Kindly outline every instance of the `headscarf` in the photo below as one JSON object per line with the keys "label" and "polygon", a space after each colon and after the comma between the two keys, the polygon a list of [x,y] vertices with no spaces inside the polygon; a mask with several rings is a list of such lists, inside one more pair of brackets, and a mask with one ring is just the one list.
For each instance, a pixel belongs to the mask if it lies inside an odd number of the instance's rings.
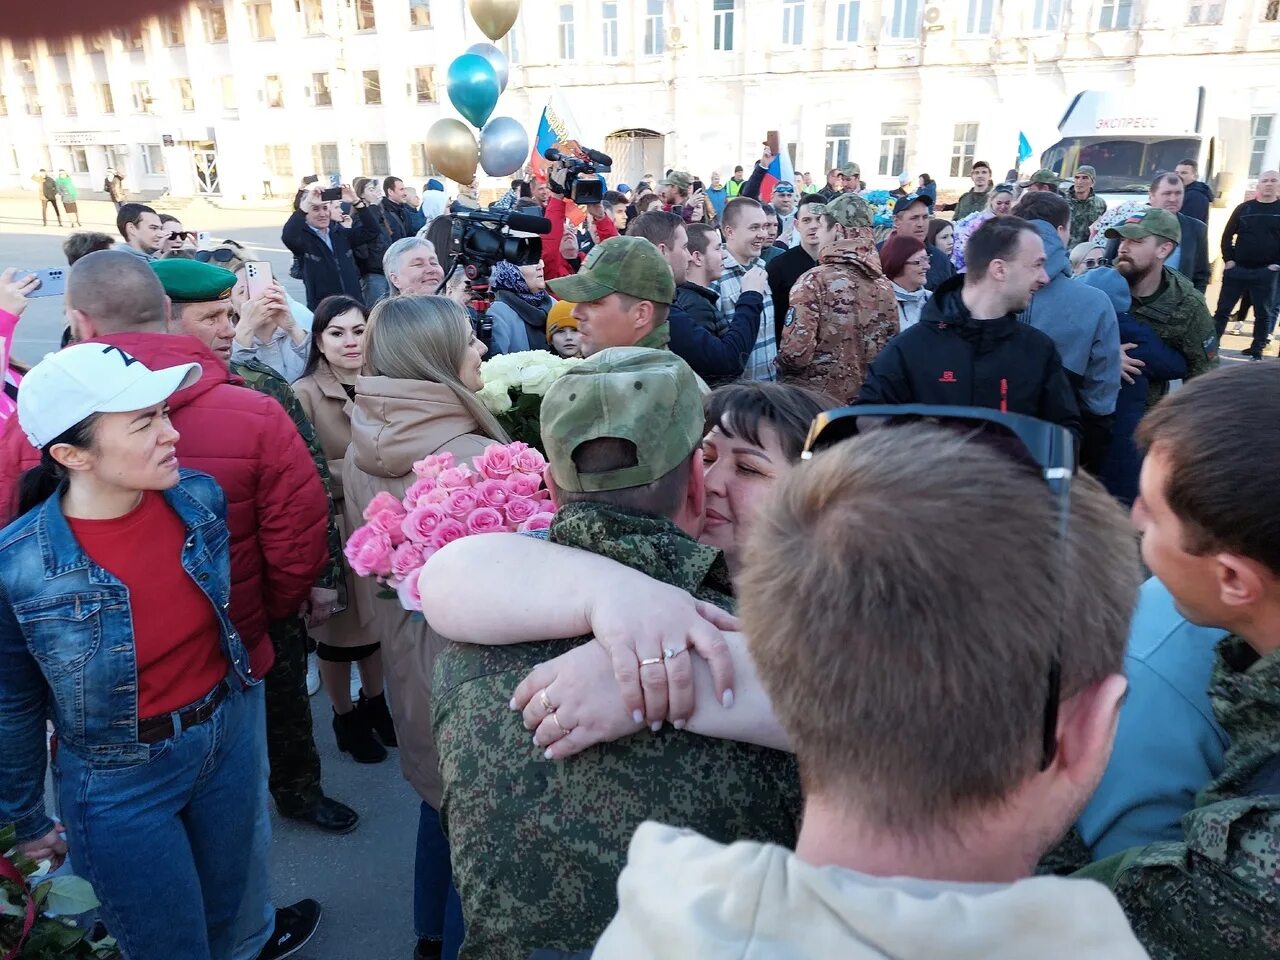
{"label": "headscarf", "polygon": [[491,285],[496,290],[506,290],[513,293],[530,306],[541,307],[544,301],[544,294],[531,292],[525,280],[518,267],[508,261],[498,261],[491,270]]}

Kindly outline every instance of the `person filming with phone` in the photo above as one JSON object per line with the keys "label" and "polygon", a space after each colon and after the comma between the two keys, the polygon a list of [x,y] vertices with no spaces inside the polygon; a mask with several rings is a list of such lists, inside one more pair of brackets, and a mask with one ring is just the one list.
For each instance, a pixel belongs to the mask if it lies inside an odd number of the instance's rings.
{"label": "person filming with phone", "polygon": [[341,196],[334,196],[317,182],[309,185],[301,192],[295,211],[283,227],[281,238],[285,245],[297,258],[301,265],[307,308],[313,311],[319,302],[327,296],[343,294],[363,300],[360,276],[352,250],[377,238],[366,217],[355,217],[350,227],[343,227],[333,222],[331,203],[339,199],[351,204],[358,212],[368,205],[347,184],[335,189]]}
{"label": "person filming with phone", "polygon": [[237,279],[230,296],[235,330],[231,358],[233,362],[243,362],[252,358],[264,363],[290,383],[302,376],[308,356],[311,313],[289,299],[282,285],[272,277],[270,265],[267,261],[242,261],[232,269]]}

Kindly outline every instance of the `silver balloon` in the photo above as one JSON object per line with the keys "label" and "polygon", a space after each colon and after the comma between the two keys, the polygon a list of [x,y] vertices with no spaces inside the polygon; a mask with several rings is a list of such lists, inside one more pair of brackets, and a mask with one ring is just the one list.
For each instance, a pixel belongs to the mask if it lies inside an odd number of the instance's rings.
{"label": "silver balloon", "polygon": [[519,170],[529,158],[530,144],[528,136],[521,124],[509,117],[494,117],[482,129],[480,137],[480,164],[486,174],[495,177],[508,176]]}
{"label": "silver balloon", "polygon": [[510,69],[507,57],[495,46],[489,43],[482,42],[471,45],[465,52],[479,55],[485,58],[491,65],[497,74],[500,88],[500,92],[505,90],[508,83]]}

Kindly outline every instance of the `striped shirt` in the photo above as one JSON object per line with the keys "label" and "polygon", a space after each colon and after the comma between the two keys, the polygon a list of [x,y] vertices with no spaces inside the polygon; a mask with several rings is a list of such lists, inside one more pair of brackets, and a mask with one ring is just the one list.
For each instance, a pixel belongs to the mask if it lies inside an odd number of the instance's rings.
{"label": "striped shirt", "polygon": [[[767,284],[763,291],[764,304],[757,341],[750,354],[742,375],[742,380],[757,381],[773,381],[777,379],[777,347],[773,300]],[[718,295],[717,313],[720,324],[726,327],[732,321],[738,300],[742,292],[742,278],[747,271],[757,266],[764,268],[764,262],[760,257],[756,257],[744,266],[739,264],[726,248],[724,252],[724,268],[721,277],[710,286]]]}

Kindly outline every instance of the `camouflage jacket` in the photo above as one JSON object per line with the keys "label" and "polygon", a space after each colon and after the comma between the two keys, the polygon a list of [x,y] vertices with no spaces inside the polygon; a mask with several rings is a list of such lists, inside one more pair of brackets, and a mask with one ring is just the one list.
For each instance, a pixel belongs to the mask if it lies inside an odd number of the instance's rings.
{"label": "camouflage jacket", "polygon": [[972,188],[960,196],[955,206],[955,211],[953,215],[953,222],[957,222],[972,214],[986,210],[995,184],[991,184],[987,191],[979,192]]}
{"label": "camouflage jacket", "polygon": [[1240,638],[1228,637],[1219,642],[1209,693],[1216,717],[1230,737],[1223,772],[1198,795],[1196,806],[1183,817],[1183,841],[1156,843],[1100,861],[1077,874],[1109,883],[1125,911],[1137,936],[1155,960],[1273,960],[1280,955],[1280,796],[1273,790],[1250,783],[1280,754],[1280,652],[1261,659]]}
{"label": "camouflage jacket", "polygon": [[[760,747],[680,732],[668,727],[655,734],[647,731],[594,747],[564,762],[546,762],[508,702],[516,686],[534,666],[592,640],[580,638],[503,646],[452,645],[436,659],[433,696],[433,723],[444,782],[442,819],[450,843],[454,878],[462,899],[467,930],[461,957],[488,960],[525,960],[534,948],[585,949],[594,943],[617,911],[616,885],[633,831],[646,819],[689,828],[723,843],[746,838],[794,847],[800,806],[798,773],[793,756]],[[733,608],[727,569],[719,551],[696,543],[668,521],[604,505],[580,503],[562,507],[550,529],[551,541],[601,554],[725,608]]]}
{"label": "camouflage jacket", "polygon": [[1087,198],[1081,200],[1076,197],[1072,187],[1066,187],[1062,194],[1068,203],[1071,214],[1069,243],[1067,249],[1068,255],[1075,245],[1088,241],[1090,228],[1107,210],[1106,201],[1092,190]]}
{"label": "camouflage jacket", "polygon": [[899,316],[891,282],[883,275],[870,229],[859,229],[856,236],[829,245],[822,251],[818,265],[802,275],[791,289],[790,305],[782,330],[777,366],[782,380],[808,386],[843,404],[853,402],[875,357],[899,330]]}
{"label": "camouflage jacket", "polygon": [[[1188,364],[1187,379],[1209,372],[1218,366],[1218,346],[1215,325],[1204,296],[1196,290],[1189,279],[1177,271],[1164,266],[1161,286],[1154,296],[1140,300],[1135,297],[1131,309],[1133,316],[1147,323],[1161,340],[1184,356]],[[1149,380],[1147,403],[1148,409],[1169,392],[1168,381]]]}
{"label": "camouflage jacket", "polygon": [[276,399],[290,417],[307,446],[323,483],[328,501],[328,550],[330,561],[316,586],[338,591],[340,606],[347,603],[341,538],[338,526],[328,462],[312,424],[287,381],[270,366],[254,358],[231,362],[231,372],[242,378],[248,387]]}

